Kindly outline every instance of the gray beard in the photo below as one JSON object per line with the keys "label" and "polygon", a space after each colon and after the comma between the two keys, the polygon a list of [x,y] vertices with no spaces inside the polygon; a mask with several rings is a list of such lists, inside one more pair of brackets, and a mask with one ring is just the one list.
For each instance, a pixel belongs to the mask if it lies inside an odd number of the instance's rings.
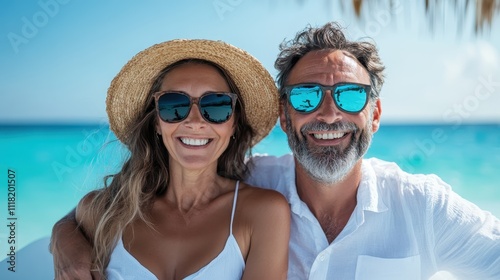
{"label": "gray beard", "polygon": [[[304,125],[300,130],[301,138],[292,126],[288,112],[285,111],[288,142],[296,160],[311,177],[316,181],[325,184],[330,184],[342,181],[352,169],[358,160],[362,158],[370,146],[373,134],[371,130],[373,115],[373,110],[371,110],[369,120],[363,129],[358,128],[354,123],[348,122],[341,122],[330,124],[315,121]],[[320,146],[308,145],[307,140],[308,131],[319,131],[345,130],[352,131],[350,143],[343,149],[337,146]]]}

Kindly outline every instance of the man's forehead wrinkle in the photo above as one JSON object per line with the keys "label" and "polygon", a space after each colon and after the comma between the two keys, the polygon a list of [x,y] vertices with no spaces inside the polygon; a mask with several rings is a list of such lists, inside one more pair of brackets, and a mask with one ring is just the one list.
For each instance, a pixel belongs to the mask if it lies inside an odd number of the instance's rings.
{"label": "man's forehead wrinkle", "polygon": [[303,73],[306,77],[309,74],[313,74],[318,77],[330,77],[340,74],[345,74],[349,76],[353,74],[358,71],[356,62],[349,59],[332,58],[328,57],[322,57],[324,58],[318,59],[318,63],[311,63],[306,65],[303,69]]}
{"label": "man's forehead wrinkle", "polygon": [[353,55],[347,52],[339,50],[325,50],[321,51],[313,51],[307,54],[298,61],[290,75],[287,82],[292,84],[303,83],[319,83],[325,85],[332,85],[336,83],[350,81],[364,83],[369,83],[369,80],[364,81],[368,76],[359,62]]}

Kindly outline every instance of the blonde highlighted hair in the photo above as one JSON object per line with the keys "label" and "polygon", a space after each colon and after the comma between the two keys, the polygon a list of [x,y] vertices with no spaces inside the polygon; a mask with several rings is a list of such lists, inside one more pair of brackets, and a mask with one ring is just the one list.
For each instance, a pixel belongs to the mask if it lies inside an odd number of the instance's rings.
{"label": "blonde highlighted hair", "polygon": [[[157,76],[152,85],[147,102],[142,113],[130,130],[130,136],[127,140],[127,147],[130,152],[130,156],[118,173],[104,177],[105,187],[94,193],[87,205],[87,212],[82,214],[86,224],[80,224],[93,246],[92,254],[93,268],[105,277],[105,270],[109,262],[110,256],[117,242],[125,228],[138,218],[153,227],[148,221],[148,211],[155,199],[166,193],[170,177],[169,170],[169,155],[160,137],[156,136],[156,123],[158,119],[156,114],[153,93],[160,90],[165,75],[177,66],[189,63],[207,64],[215,67],[226,80],[232,92],[240,96],[238,89],[229,75],[219,66],[209,61],[194,59],[188,59],[179,61],[166,67]],[[245,163],[245,156],[250,153],[251,141],[254,133],[247,119],[242,98],[238,98],[234,114],[235,120],[235,132],[227,148],[218,160],[217,174],[224,177],[239,180],[246,176],[248,169]]]}

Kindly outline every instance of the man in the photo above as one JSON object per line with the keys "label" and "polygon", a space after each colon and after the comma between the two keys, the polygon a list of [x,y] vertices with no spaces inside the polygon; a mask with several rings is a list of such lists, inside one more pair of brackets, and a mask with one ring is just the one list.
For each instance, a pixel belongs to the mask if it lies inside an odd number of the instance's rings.
{"label": "man", "polygon": [[[446,270],[465,279],[500,279],[500,221],[454,193],[449,186],[435,176],[413,175],[404,172],[394,164],[375,159],[366,160],[362,159],[370,144],[372,136],[380,127],[381,103],[379,96],[384,79],[383,73],[384,67],[373,44],[347,41],[338,25],[330,23],[320,28],[307,28],[290,41],[281,46],[281,52],[275,64],[279,71],[278,84],[281,93],[280,124],[286,133],[293,154],[281,157],[254,157],[252,172],[248,182],[255,185],[276,189],[285,195],[291,206],[292,216],[288,279],[427,279],[439,270]],[[62,220],[54,231],[54,248],[56,264],[64,271],[76,276],[79,272],[88,273],[88,243],[69,239],[83,240],[72,221]],[[71,255],[67,270],[61,259]],[[85,253],[76,257],[76,250],[81,250]]]}

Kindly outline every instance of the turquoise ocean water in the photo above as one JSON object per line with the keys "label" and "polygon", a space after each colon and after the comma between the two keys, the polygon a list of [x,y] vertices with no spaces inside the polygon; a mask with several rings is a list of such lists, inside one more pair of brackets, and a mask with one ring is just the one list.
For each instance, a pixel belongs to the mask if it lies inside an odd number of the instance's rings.
{"label": "turquoise ocean water", "polygon": [[[0,241],[0,259],[4,258],[8,248],[7,240],[11,235],[7,226],[9,217],[16,217],[16,251],[39,238],[49,236],[53,224],[74,207],[85,193],[100,186],[104,175],[114,172],[126,156],[126,152],[109,131],[105,124],[82,126],[0,126]],[[383,125],[374,137],[372,146],[365,157],[375,157],[398,163],[404,170],[414,173],[434,173],[450,184],[457,193],[500,218],[500,124],[462,126],[438,125]],[[253,149],[253,153],[265,153],[273,155],[281,155],[289,152],[286,136],[277,125],[274,131]],[[9,173],[15,175],[15,203],[8,204],[9,191],[8,186]],[[12,216],[9,210],[14,211]]]}

